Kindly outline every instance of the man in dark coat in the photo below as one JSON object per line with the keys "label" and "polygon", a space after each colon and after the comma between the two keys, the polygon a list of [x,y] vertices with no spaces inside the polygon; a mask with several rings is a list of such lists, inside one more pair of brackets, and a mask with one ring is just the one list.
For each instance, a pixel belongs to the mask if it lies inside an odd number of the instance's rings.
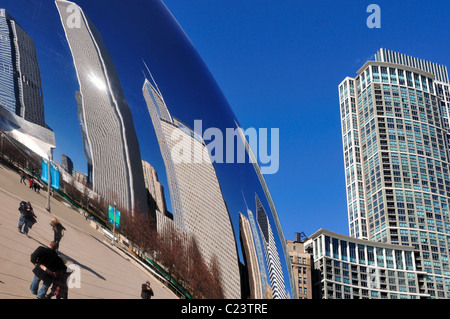
{"label": "man in dark coat", "polygon": [[20,213],[20,216],[18,225],[18,229],[21,234],[22,232],[22,228],[24,227],[25,221],[25,216],[27,212],[26,213],[27,204],[25,201],[21,201],[20,205],[18,209]]}
{"label": "man in dark coat", "polygon": [[22,226],[23,228],[23,233],[28,236],[28,232],[37,221],[37,217],[34,213],[33,209],[30,202],[26,203],[26,205],[24,201],[22,201],[20,205],[19,210],[21,214],[18,226],[19,232],[22,232]]}
{"label": "man in dark coat", "polygon": [[[48,247],[41,246],[36,249],[31,255],[30,261],[35,265],[35,268],[33,269],[34,277],[30,287],[31,292],[36,295],[38,299],[44,299],[48,289],[51,285],[54,278],[40,267],[40,265],[44,265],[48,269],[53,272],[57,271],[64,267],[64,261],[60,258],[56,252],[56,243],[52,241]],[[39,286],[41,280],[44,282],[40,290]]]}
{"label": "man in dark coat", "polygon": [[151,298],[154,294],[149,281],[145,282],[147,283],[142,284],[141,295],[141,299],[151,299]]}

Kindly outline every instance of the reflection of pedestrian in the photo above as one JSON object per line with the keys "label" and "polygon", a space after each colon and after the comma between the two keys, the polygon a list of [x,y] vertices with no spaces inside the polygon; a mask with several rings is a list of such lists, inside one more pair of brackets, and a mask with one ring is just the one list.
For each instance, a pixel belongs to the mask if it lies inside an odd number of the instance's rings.
{"label": "reflection of pedestrian", "polygon": [[[52,283],[54,278],[41,268],[40,265],[44,265],[46,269],[48,269],[53,272],[59,271],[61,269],[65,267],[65,266],[62,260],[58,255],[55,250],[56,244],[55,242],[51,242],[48,247],[41,246],[36,249],[31,255],[30,261],[35,265],[35,268],[33,269],[34,277],[30,287],[31,292],[36,295],[38,299],[44,299],[47,291]],[[43,281],[42,287],[39,289],[40,281]]]}
{"label": "reflection of pedestrian", "polygon": [[64,234],[64,230],[66,230],[64,226],[61,223],[55,216],[51,221],[51,223],[50,224],[53,230],[54,234],[54,240],[57,246],[56,245],[56,250],[60,249],[59,248],[59,244]]}
{"label": "reflection of pedestrian", "polygon": [[23,233],[28,236],[29,229],[31,229],[33,225],[37,222],[36,220],[37,216],[35,215],[32,207],[30,202],[26,203],[23,200],[20,205],[19,210],[21,214],[18,226],[19,232],[22,232],[22,226],[23,228]]}
{"label": "reflection of pedestrian", "polygon": [[50,293],[45,297],[50,300],[54,296],[56,296],[56,299],[68,299],[68,288],[67,281],[72,272],[69,268],[64,265],[56,271],[52,271],[45,266],[40,264],[41,269],[54,278]]}
{"label": "reflection of pedestrian", "polygon": [[141,299],[151,299],[151,298],[154,294],[149,281],[145,282],[147,283],[142,284],[141,295]]}
{"label": "reflection of pedestrian", "polygon": [[26,186],[25,178],[26,176],[24,172],[22,170],[20,173],[20,183],[21,183],[23,182]]}
{"label": "reflection of pedestrian", "polygon": [[18,225],[18,229],[22,234],[22,229],[24,225],[25,222],[26,206],[27,203],[24,201],[22,201],[18,209],[20,213],[20,216]]}

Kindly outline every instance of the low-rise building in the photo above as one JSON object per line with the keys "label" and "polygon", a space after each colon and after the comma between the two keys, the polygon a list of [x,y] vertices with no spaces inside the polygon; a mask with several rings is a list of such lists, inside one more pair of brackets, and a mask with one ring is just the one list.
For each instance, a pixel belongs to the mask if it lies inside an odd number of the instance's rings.
{"label": "low-rise building", "polygon": [[359,239],[335,233],[321,228],[307,239],[304,243],[305,251],[311,253],[313,260],[313,273],[312,277],[313,293],[313,299],[419,299],[430,297],[425,292],[425,280],[426,272],[423,271],[419,255],[412,246],[396,245]]}
{"label": "low-rise building", "polygon": [[312,284],[311,277],[312,273],[311,268],[312,263],[311,254],[310,254],[304,250],[304,241],[296,235],[296,240],[287,240],[287,246],[293,270],[293,277],[296,282],[297,293],[298,299],[312,299]]}

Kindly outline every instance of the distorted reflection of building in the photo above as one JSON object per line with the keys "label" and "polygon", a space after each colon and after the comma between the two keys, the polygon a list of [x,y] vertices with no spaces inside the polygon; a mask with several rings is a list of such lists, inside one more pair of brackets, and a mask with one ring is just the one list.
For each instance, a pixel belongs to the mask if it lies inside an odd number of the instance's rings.
{"label": "distorted reflection of building", "polygon": [[149,163],[143,160],[142,159],[142,163],[144,178],[145,186],[148,192],[148,198],[149,208],[151,212],[159,212],[167,216],[168,216],[164,192],[164,189],[162,185],[159,181],[157,173],[154,167]]}
{"label": "distorted reflection of building", "polygon": [[68,174],[72,175],[73,173],[73,161],[67,155],[63,154],[61,154],[61,165],[62,169],[68,173]]}
{"label": "distorted reflection of building", "polygon": [[260,200],[256,194],[256,219],[263,237],[264,251],[265,249],[267,266],[269,277],[270,285],[272,289],[273,298],[277,299],[281,298],[282,299],[286,298],[286,293],[283,274],[280,260],[273,233],[268,217]]}
{"label": "distorted reflection of building", "polygon": [[[240,274],[236,241],[229,214],[223,198],[221,190],[214,167],[210,160],[207,148],[202,138],[178,120],[171,116],[162,96],[147,79],[143,86],[143,92],[156,134],[166,169],[167,178],[170,191],[172,208],[176,225],[184,229],[196,239],[200,250],[208,264],[216,256],[222,278],[222,284],[225,298],[241,298],[241,291]],[[182,150],[182,153],[173,151],[178,148]],[[201,153],[201,159],[193,157]]]}
{"label": "distorted reflection of building", "polygon": [[81,172],[74,170],[72,173],[73,178],[77,181],[85,185],[88,185],[89,182],[88,177],[87,175]]}
{"label": "distorted reflection of building", "polygon": [[259,264],[254,238],[252,234],[252,231],[249,220],[242,214],[240,212],[239,217],[239,221],[240,237],[244,260],[245,265],[246,275],[248,278],[248,292],[244,298],[251,299],[264,299],[263,290],[261,278],[261,273],[259,268]]}
{"label": "distorted reflection of building", "polygon": [[77,102],[78,118],[78,123],[80,127],[82,142],[83,146],[83,150],[87,163],[87,181],[88,183],[92,183],[92,168],[93,166],[92,161],[92,157],[86,131],[86,127],[85,122],[83,108],[82,97],[79,91],[75,91],[75,98]]}
{"label": "distorted reflection of building", "polygon": [[[256,251],[261,283],[262,293],[263,296],[271,295],[271,289],[268,282],[267,277],[266,263],[264,256],[263,248],[260,237],[258,227],[253,214],[251,210],[247,208],[248,219],[250,226]],[[266,290],[269,288],[270,292]]]}
{"label": "distorted reflection of building", "polygon": [[44,115],[44,106],[40,72],[35,45],[31,38],[4,8],[0,10],[0,129],[42,157],[47,157],[50,149],[55,147],[55,136],[51,129],[46,125]]}
{"label": "distorted reflection of building", "polygon": [[[80,7],[69,1],[55,0],[71,52],[80,88],[77,97],[80,113],[80,123],[88,160],[89,176],[94,191],[100,194],[109,203],[116,202],[118,207],[131,211],[139,211],[147,214],[147,201],[142,169],[139,145],[135,130],[131,113],[123,92],[116,69],[99,32]],[[80,19],[77,28],[69,24],[74,7],[79,14]]]}
{"label": "distorted reflection of building", "polygon": [[[88,207],[88,203],[93,201],[96,202],[100,202],[101,200],[100,196],[91,189],[87,183],[87,177],[84,173],[79,172],[72,168],[72,172],[68,173],[63,164],[53,161],[52,163],[58,168],[59,176],[61,182],[60,189],[66,194],[71,194],[74,198],[79,203],[84,207]],[[76,190],[77,194],[73,192]]]}

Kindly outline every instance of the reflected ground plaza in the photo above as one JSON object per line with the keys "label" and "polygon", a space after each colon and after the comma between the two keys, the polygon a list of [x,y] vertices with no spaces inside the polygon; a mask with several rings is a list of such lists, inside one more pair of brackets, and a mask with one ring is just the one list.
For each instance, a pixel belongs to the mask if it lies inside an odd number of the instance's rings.
{"label": "reflected ground plaza", "polygon": [[[80,268],[80,288],[69,288],[68,299],[140,299],[141,286],[145,281],[149,280],[154,291],[154,299],[179,299],[173,293],[130,256],[123,251],[111,245],[110,240],[97,230],[91,226],[91,222],[75,210],[71,209],[69,204],[60,202],[51,197],[51,212],[46,211],[47,199],[47,192],[43,191],[39,194],[19,182],[21,178],[17,172],[5,166],[0,163],[0,201],[2,205],[0,212],[0,299],[36,299],[29,289],[33,275],[32,270],[34,266],[30,263],[30,254],[41,245],[47,246],[53,238],[53,234],[50,224],[52,218],[57,217],[67,229],[61,243],[59,255],[67,260],[67,266],[73,265]],[[29,232],[30,239],[18,232],[17,225],[19,218],[18,204],[23,200],[30,201],[37,216],[37,222]]]}

